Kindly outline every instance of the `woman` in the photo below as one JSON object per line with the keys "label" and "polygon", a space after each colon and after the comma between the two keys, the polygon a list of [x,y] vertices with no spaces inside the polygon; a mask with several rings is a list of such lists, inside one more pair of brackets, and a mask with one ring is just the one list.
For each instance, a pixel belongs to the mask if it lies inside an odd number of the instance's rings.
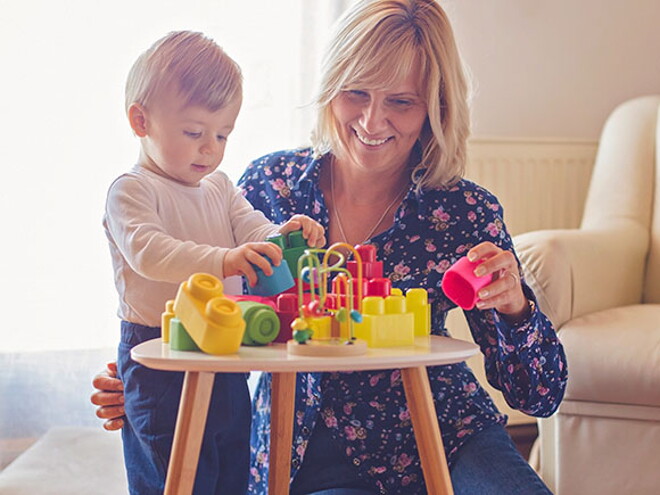
{"label": "woman", "polygon": [[[373,243],[395,287],[426,287],[432,307],[432,333],[447,336],[444,324],[447,311],[454,306],[439,289],[444,271],[462,255],[483,261],[479,268],[495,279],[480,292],[481,302],[466,314],[473,335],[484,355],[488,382],[502,391],[509,405],[535,417],[552,415],[562,398],[567,378],[564,352],[548,319],[537,309],[533,293],[521,279],[519,265],[496,198],[482,188],[462,178],[469,125],[467,87],[449,21],[436,0],[368,0],[355,4],[342,18],[325,59],[318,103],[318,121],[313,137],[313,148],[278,152],[252,162],[239,182],[249,201],[278,223],[297,213],[308,214],[326,226],[330,242]],[[291,487],[292,494],[359,493],[426,493],[399,370],[347,373],[302,373],[298,375]],[[506,421],[464,363],[427,369],[455,492],[459,494],[550,493],[520,455],[503,427]],[[270,375],[262,374],[255,398],[251,445],[252,449],[251,493],[267,493],[270,393]],[[112,417],[112,411],[101,409],[101,417]],[[105,396],[96,402],[117,404]]]}

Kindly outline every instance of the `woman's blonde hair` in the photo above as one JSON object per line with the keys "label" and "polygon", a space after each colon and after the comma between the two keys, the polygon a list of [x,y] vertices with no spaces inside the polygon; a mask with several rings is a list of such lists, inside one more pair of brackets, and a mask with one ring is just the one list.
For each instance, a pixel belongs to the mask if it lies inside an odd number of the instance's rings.
{"label": "woman's blonde hair", "polygon": [[419,80],[423,98],[427,106],[427,118],[419,138],[419,161],[413,164],[412,177],[418,189],[440,187],[452,184],[463,175],[466,161],[466,142],[469,132],[468,86],[449,19],[436,0],[364,0],[355,4],[338,22],[335,34],[323,60],[320,90],[316,100],[318,115],[312,141],[316,152],[321,154],[342,149],[338,126],[332,114],[331,103],[343,89],[350,87],[368,89],[385,89],[403,80],[418,62],[420,68]]}
{"label": "woman's blonde hair", "polygon": [[125,103],[126,111],[134,102],[149,107],[155,97],[165,89],[177,91],[186,101],[186,105],[199,105],[213,112],[222,108],[242,94],[242,75],[238,64],[225,53],[223,49],[211,39],[198,32],[180,31],[172,32],[155,42],[150,48],[140,55],[133,65],[128,76],[125,89]]}

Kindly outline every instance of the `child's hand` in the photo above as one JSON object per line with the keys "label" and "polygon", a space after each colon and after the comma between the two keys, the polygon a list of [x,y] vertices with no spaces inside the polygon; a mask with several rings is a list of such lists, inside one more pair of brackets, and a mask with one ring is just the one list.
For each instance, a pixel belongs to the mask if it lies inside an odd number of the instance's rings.
{"label": "child's hand", "polygon": [[273,271],[270,262],[263,256],[267,256],[275,266],[279,266],[282,259],[282,252],[279,246],[270,242],[251,242],[229,250],[225,255],[223,265],[224,276],[242,275],[246,277],[250,286],[254,286],[257,282],[257,276],[253,265],[257,266],[268,276],[272,275]]}
{"label": "child's hand", "polygon": [[287,222],[282,225],[279,232],[282,234],[287,234],[290,232],[298,230],[302,228],[303,237],[307,242],[310,247],[314,247],[321,248],[325,246],[326,242],[325,233],[323,227],[316,221],[305,215],[293,215]]}

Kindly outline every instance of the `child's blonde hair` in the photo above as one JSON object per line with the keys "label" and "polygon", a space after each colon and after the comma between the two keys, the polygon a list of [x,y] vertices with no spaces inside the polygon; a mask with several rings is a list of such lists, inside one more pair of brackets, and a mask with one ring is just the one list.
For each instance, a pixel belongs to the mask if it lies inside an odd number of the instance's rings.
{"label": "child's blonde hair", "polygon": [[427,105],[427,119],[419,139],[420,160],[413,164],[412,177],[418,189],[440,187],[452,184],[463,175],[466,161],[466,142],[469,132],[468,86],[449,19],[436,0],[364,0],[353,5],[338,23],[333,40],[325,56],[319,93],[317,97],[318,118],[311,142],[319,154],[341,151],[342,143],[330,104],[341,91],[351,87],[383,89],[403,80],[417,62],[421,67],[420,79],[421,95]]}
{"label": "child's blonde hair", "polygon": [[147,108],[153,101],[154,97],[164,90],[176,90],[185,100],[187,105],[201,106],[213,112],[225,106],[236,98],[242,95],[242,77],[240,68],[237,63],[226,54],[222,48],[211,39],[199,32],[179,31],[170,33],[154,43],[150,48],[140,55],[133,65],[128,76],[125,89],[125,106],[127,111],[132,104],[137,103]]}

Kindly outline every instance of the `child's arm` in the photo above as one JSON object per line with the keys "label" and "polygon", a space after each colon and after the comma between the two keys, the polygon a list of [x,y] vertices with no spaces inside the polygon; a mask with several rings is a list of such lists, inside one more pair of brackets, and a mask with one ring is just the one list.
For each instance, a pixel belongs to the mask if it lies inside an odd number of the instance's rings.
{"label": "child's arm", "polygon": [[302,228],[303,236],[306,240],[309,246],[320,248],[324,247],[326,243],[324,228],[317,222],[311,218],[305,215],[293,215],[288,221],[281,225],[279,231],[282,235]]}
{"label": "child's arm", "polygon": [[[228,181],[218,183],[217,201],[210,203],[205,211],[190,211],[172,205],[169,201],[169,210],[162,192],[156,191],[143,181],[131,175],[126,175],[114,182],[109,191],[104,222],[110,242],[132,270],[146,279],[177,284],[188,278],[191,273],[198,272],[210,273],[222,279],[230,275],[223,273],[224,257],[232,247],[248,242],[262,241],[270,235],[277,233],[278,227],[268,222],[262,214],[252,209],[243,197],[238,201],[230,201],[235,190]],[[226,218],[225,212],[233,206],[231,219]],[[223,242],[228,244],[220,244],[220,231],[225,232]],[[210,239],[216,237],[216,241],[200,242],[199,238]],[[201,236],[198,229],[203,229]]]}

